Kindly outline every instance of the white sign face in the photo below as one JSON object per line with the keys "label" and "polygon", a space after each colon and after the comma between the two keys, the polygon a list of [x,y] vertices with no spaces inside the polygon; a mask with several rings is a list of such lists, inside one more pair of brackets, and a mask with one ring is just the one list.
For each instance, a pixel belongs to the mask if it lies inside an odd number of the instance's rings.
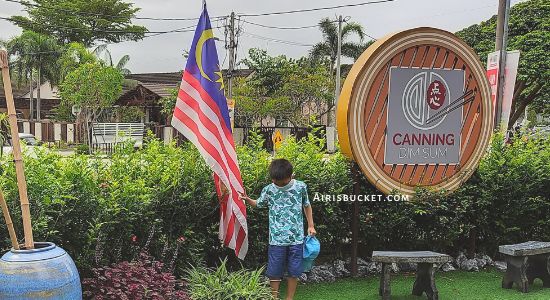
{"label": "white sign face", "polygon": [[[504,87],[502,99],[501,108],[500,122],[499,126],[501,130],[506,130],[507,128],[512,102],[519,61],[520,52],[517,50],[512,51],[507,51],[506,55],[504,73]],[[496,100],[497,90],[499,87],[499,73],[500,51],[496,51],[488,54],[487,63],[487,75],[491,88],[491,97],[493,105],[493,116],[496,114]]]}
{"label": "white sign face", "polygon": [[426,69],[392,67],[390,72],[389,92],[384,164],[458,164],[460,160],[460,133],[462,129],[462,107],[473,99],[473,91],[463,91],[465,76],[463,70]]}
{"label": "white sign face", "polygon": [[516,50],[517,51],[509,51],[506,53],[504,89],[503,94],[503,104],[502,102],[500,125],[502,130],[506,130],[510,116],[510,114],[512,103],[515,85],[519,62],[520,52]]}

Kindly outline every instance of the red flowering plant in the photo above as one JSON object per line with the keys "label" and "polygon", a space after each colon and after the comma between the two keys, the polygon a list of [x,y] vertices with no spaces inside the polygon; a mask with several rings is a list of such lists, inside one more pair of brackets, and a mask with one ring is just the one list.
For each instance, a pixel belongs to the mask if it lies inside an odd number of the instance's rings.
{"label": "red flowering plant", "polygon": [[[148,247],[154,234],[154,228],[153,228],[145,245],[141,250],[136,258],[129,262],[125,261],[108,266],[100,267],[92,269],[94,277],[82,280],[84,299],[103,300],[111,299],[116,300],[133,300],[138,299],[149,300],[185,300],[190,299],[184,288],[184,281],[176,279],[173,273],[173,265],[176,259],[179,248],[185,239],[181,236],[176,243],[176,247],[169,266],[165,266],[163,262],[155,260],[152,256],[148,254]],[[138,240],[137,235],[132,235],[130,239],[133,245],[137,244]]]}
{"label": "red flowering plant", "polygon": [[189,298],[183,288],[183,281],[177,280],[172,273],[163,271],[165,266],[162,262],[153,260],[147,253],[141,252],[138,260],[131,262],[124,261],[108,267],[93,268],[94,278],[83,279],[84,293],[85,299],[104,300],[111,299],[124,300],[145,299],[162,300],[185,300]]}

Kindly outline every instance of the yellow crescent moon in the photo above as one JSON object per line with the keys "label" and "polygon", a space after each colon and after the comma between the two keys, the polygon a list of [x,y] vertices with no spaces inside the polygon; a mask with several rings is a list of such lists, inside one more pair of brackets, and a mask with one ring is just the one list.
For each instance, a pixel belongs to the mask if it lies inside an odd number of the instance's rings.
{"label": "yellow crescent moon", "polygon": [[202,62],[202,51],[204,43],[209,39],[215,38],[214,37],[212,29],[208,29],[203,31],[198,41],[197,42],[195,53],[195,57],[197,65],[202,76],[206,79],[210,81],[212,81],[206,73],[204,72]]}

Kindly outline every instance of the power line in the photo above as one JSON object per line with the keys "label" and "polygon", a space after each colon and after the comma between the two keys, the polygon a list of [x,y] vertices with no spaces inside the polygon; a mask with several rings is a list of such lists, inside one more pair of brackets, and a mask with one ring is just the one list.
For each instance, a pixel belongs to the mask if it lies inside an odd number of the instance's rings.
{"label": "power line", "polygon": [[380,3],[391,2],[395,0],[375,0],[377,1],[372,1],[353,4],[340,5],[327,7],[314,8],[306,9],[295,10],[275,12],[271,12],[251,14],[238,14],[239,16],[244,17],[253,17],[266,16],[277,15],[288,14],[308,12],[335,9],[349,7],[354,7]]}
{"label": "power line", "polygon": [[253,38],[259,39],[272,42],[284,44],[289,45],[298,46],[311,47],[314,45],[310,44],[306,44],[293,41],[278,39],[259,35],[243,31],[242,33]]}
{"label": "power line", "polygon": [[44,54],[58,53],[62,53],[65,51],[61,50],[57,50],[53,51],[39,51],[37,52],[23,53],[17,55],[19,56],[33,55]]}
{"label": "power line", "polygon": [[[333,9],[347,7],[352,7],[393,1],[395,0],[379,0],[360,3],[334,6],[287,11],[253,14],[241,14],[238,16],[247,16],[252,17],[259,16],[276,15],[297,13]],[[43,8],[47,9],[97,17],[101,16],[110,17],[119,17],[114,15],[101,14],[81,12],[65,9],[51,7],[20,1],[22,0],[3,0],[8,2],[17,3],[21,5]],[[318,27],[318,24],[314,25],[287,27],[266,25],[245,20],[241,20],[242,22],[253,25],[270,29],[289,30],[295,30],[313,28]],[[153,20],[180,21],[186,21],[197,20],[200,18],[167,18],[145,17],[134,17],[134,19]],[[149,31],[145,33],[153,36],[175,32],[187,32],[185,31],[181,31],[194,26],[189,26],[172,30],[162,31]],[[95,32],[112,33],[140,33],[135,31],[113,30],[99,30]],[[70,27],[56,26],[55,29],[70,30],[76,30],[81,31],[85,29]],[[220,20],[228,18],[226,16],[221,16],[217,17],[211,17],[211,19]],[[13,22],[13,19],[0,17],[2,19]],[[282,41],[284,40],[272,39],[275,40]],[[367,34],[368,37],[374,38]]]}
{"label": "power line", "polygon": [[[136,31],[120,30],[93,30],[93,31],[88,28],[80,28],[67,26],[46,25],[42,26],[50,30],[67,30],[75,32],[84,32],[88,31],[90,32],[113,33],[141,33]],[[185,29],[193,28],[197,25],[192,25],[179,28],[163,31],[147,31],[143,34],[152,34],[157,35],[169,33],[182,32],[189,32]],[[13,22],[13,19],[5,17],[0,17],[0,19],[8,21]]]}
{"label": "power line", "polygon": [[164,34],[170,33],[181,32],[185,32],[196,31],[193,29],[189,30],[190,28],[194,28],[197,26],[195,25],[191,25],[189,26],[183,27],[171,30],[154,32],[149,32],[151,31],[146,32],[146,34],[152,34],[147,36],[148,37]]}
{"label": "power line", "polygon": [[[22,56],[25,55],[36,55],[40,54],[57,53],[62,53],[65,51],[63,50],[58,50],[54,51],[42,51],[38,52],[26,53],[18,54]],[[109,45],[118,44],[126,42],[137,42],[139,41],[128,40],[124,40],[126,41],[112,42],[107,42],[103,44]],[[141,39],[141,40],[163,34],[176,32],[176,31],[167,31],[167,32],[156,34],[146,36]],[[196,30],[192,29],[191,30],[179,31],[177,31],[178,33],[182,33],[193,32]],[[223,27],[217,26],[219,27],[213,27],[214,30],[214,28],[218,29]]]}
{"label": "power line", "polygon": [[[21,5],[47,9],[67,13],[77,14],[85,16],[103,17],[107,17],[114,18],[121,17],[118,15],[113,15],[97,13],[93,13],[81,12],[73,10],[60,8],[56,7],[50,7],[42,5],[25,2],[18,0],[3,0],[9,2],[16,3]],[[140,17],[136,16],[132,19],[144,20],[165,21],[190,21],[199,20],[199,18],[172,18],[150,17]],[[228,16],[215,16],[210,18],[213,19],[224,18]]]}
{"label": "power line", "polygon": [[370,38],[375,41],[378,39],[374,37],[373,36],[368,34],[369,33],[363,32],[364,35]]}
{"label": "power line", "polygon": [[[165,31],[157,32],[148,32],[145,34],[149,33],[153,33],[155,34],[147,35],[143,38],[146,38],[161,35],[171,33],[180,33],[193,32],[197,31],[195,29],[191,29],[187,30],[176,29],[176,30]],[[215,29],[223,28],[222,26],[218,26],[210,28]],[[184,27],[187,28],[196,27],[196,25],[191,25],[193,26]]]}
{"label": "power line", "polygon": [[[262,24],[257,23],[244,20],[241,22],[245,23],[262,27],[267,28],[273,29],[290,30],[308,29],[311,28],[318,28],[320,24],[304,26],[289,27],[285,27],[273,26]],[[365,32],[364,31],[364,35],[372,39],[373,40],[377,40],[377,39]],[[334,21],[329,21],[332,23],[337,23],[338,21],[336,20]],[[350,19],[343,21],[346,22]]]}
{"label": "power line", "polygon": [[319,26],[319,24],[311,25],[307,26],[287,27],[283,27],[266,25],[248,21],[244,20],[242,20],[242,22],[253,25],[261,27],[273,29],[290,30],[294,30],[312,28],[318,28]]}

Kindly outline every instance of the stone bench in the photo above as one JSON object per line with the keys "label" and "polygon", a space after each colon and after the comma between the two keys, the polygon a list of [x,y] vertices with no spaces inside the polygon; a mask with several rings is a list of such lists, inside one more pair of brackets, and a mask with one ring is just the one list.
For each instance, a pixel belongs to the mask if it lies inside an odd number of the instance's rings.
{"label": "stone bench", "polygon": [[524,243],[509,245],[503,245],[499,246],[499,252],[504,254],[507,265],[507,270],[503,277],[502,283],[502,287],[510,290],[515,282],[522,292],[527,293],[530,286],[536,278],[542,279],[544,287],[550,287],[550,242],[529,241]]}
{"label": "stone bench", "polygon": [[372,261],[382,263],[382,268],[379,293],[383,300],[389,300],[391,292],[390,281],[391,263],[418,263],[416,274],[416,278],[412,290],[412,295],[420,296],[425,292],[429,300],[438,300],[438,292],[435,283],[435,269],[433,265],[436,263],[441,264],[448,262],[451,259],[449,255],[428,251],[374,251],[372,257]]}

